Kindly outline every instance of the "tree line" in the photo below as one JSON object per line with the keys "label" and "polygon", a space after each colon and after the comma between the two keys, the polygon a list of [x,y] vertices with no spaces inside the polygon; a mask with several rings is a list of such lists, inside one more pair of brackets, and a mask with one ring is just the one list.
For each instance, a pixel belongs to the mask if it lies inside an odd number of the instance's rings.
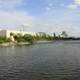
{"label": "tree line", "polygon": [[[24,34],[26,35],[18,34],[10,33],[10,36],[14,36],[13,37],[16,42],[27,42],[34,43],[36,41],[41,41],[46,40],[47,41],[60,40],[80,40],[80,38],[69,37],[66,31],[62,31],[61,34],[57,35],[55,34],[57,33],[48,34],[44,32],[39,32],[35,34],[37,35]],[[0,37],[0,43],[9,42],[11,42],[11,39],[9,38],[4,37]]]}

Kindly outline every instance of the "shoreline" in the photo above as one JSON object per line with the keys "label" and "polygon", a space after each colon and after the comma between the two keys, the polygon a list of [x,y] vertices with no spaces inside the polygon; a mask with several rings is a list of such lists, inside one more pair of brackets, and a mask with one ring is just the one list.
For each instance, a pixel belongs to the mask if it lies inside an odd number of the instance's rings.
{"label": "shoreline", "polygon": [[55,41],[48,41],[42,40],[44,41],[38,41],[34,42],[34,44],[38,44],[45,43],[51,43]]}
{"label": "shoreline", "polygon": [[4,47],[17,46],[27,45],[36,44],[43,44],[56,42],[64,41],[68,42],[66,41],[80,41],[78,40],[55,40],[53,41],[34,41],[33,43],[27,42],[10,42],[2,43],[1,42],[0,47]]}
{"label": "shoreline", "polygon": [[35,44],[39,44],[43,43],[41,44],[46,43],[50,43],[54,41],[36,41],[32,43],[26,42],[17,42],[19,43],[15,42],[10,42],[2,43],[1,42],[0,47],[5,47],[13,46],[17,46],[28,45]]}
{"label": "shoreline", "polygon": [[15,43],[13,42],[6,42],[8,43],[4,43],[0,44],[0,47],[6,47],[15,46],[26,45],[30,45],[32,43],[26,42]]}

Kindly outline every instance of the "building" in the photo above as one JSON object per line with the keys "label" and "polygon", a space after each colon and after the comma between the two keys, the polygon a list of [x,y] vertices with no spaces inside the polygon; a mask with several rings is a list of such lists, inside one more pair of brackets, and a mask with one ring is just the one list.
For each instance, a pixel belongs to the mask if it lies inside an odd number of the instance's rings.
{"label": "building", "polygon": [[0,36],[3,37],[10,38],[11,34],[12,33],[16,35],[18,34],[25,35],[26,34],[35,35],[35,32],[29,32],[19,31],[7,30],[0,30]]}

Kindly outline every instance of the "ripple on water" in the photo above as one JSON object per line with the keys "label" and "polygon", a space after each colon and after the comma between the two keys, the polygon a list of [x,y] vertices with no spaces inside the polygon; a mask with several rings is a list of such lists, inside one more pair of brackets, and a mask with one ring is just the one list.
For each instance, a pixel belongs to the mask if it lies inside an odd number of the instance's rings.
{"label": "ripple on water", "polygon": [[71,43],[70,45],[70,41],[67,45],[65,42],[60,42],[62,43],[57,42],[57,43],[40,44],[39,44],[28,46],[19,47],[17,46],[13,48],[9,47],[5,48],[0,48],[0,80],[80,80],[80,47],[79,49],[80,44],[73,44]]}

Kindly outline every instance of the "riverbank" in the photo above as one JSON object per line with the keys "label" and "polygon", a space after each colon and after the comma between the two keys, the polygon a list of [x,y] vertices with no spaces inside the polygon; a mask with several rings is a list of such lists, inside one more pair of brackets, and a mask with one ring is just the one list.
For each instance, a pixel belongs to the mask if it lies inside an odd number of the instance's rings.
{"label": "riverbank", "polygon": [[52,43],[55,42],[53,43],[58,42],[63,42],[67,43],[67,41],[68,41],[69,44],[69,42],[72,43],[75,41],[77,41],[77,43],[80,43],[80,40],[56,40],[52,41],[42,40],[44,41],[34,41],[33,43],[27,42],[10,42],[2,43],[1,42],[0,47],[4,47],[15,46],[30,45],[35,44],[43,44]]}
{"label": "riverbank", "polygon": [[42,41],[38,41],[34,42],[34,44],[38,44],[45,43],[52,43],[54,41],[50,41],[44,40]]}
{"label": "riverbank", "polygon": [[4,47],[13,46],[17,46],[26,45],[37,44],[50,43],[54,41],[36,41],[32,43],[28,42],[10,42],[2,43],[1,42],[0,47]]}
{"label": "riverbank", "polygon": [[6,42],[8,43],[4,43],[0,44],[0,47],[4,47],[13,46],[24,45],[28,45],[32,43],[26,42],[21,42],[17,43],[13,42]]}

